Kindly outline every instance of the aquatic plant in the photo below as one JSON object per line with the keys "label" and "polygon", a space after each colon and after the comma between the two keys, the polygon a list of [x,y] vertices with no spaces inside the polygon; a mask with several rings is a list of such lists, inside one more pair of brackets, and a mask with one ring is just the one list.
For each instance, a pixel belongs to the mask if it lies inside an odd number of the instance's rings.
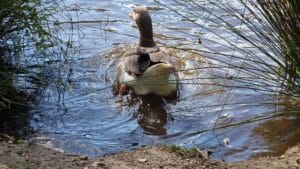
{"label": "aquatic plant", "polygon": [[277,76],[277,80],[273,79],[273,82],[277,82],[284,89],[286,94],[297,96],[300,96],[300,42],[300,17],[299,19],[300,11],[300,4],[295,0],[287,0],[269,1],[265,0],[251,1],[245,1],[239,0],[239,2],[244,8],[244,12],[232,7],[232,6],[214,3],[213,4],[229,13],[241,22],[240,23],[248,28],[249,32],[241,31],[229,24],[229,22],[222,20],[234,33],[254,47],[273,63],[273,65],[265,61],[261,63],[263,57],[257,58],[257,62],[266,68],[268,74],[269,73]]}
{"label": "aquatic plant", "polygon": [[[163,2],[157,1],[158,3],[181,16],[186,21],[188,21],[201,29],[206,34],[210,34],[209,38],[202,38],[203,46],[207,49],[200,49],[196,47],[185,47],[184,49],[197,53],[211,60],[217,61],[219,69],[224,69],[228,74],[223,78],[245,84],[236,87],[248,87],[259,91],[287,96],[300,97],[300,17],[300,5],[297,0],[280,0],[276,1],[260,0],[237,0],[233,1],[215,0],[204,1],[192,0],[183,1],[171,0],[176,5],[172,6],[165,5]],[[182,13],[180,8],[185,8],[185,11],[191,11],[188,13]],[[213,48],[205,43],[213,44],[218,47]],[[197,21],[200,19],[206,22],[200,23]],[[226,51],[219,50],[215,48],[226,49]],[[230,72],[235,72],[235,74],[230,74]],[[194,36],[196,34],[188,33]],[[232,85],[227,86],[232,88]],[[173,6],[179,6],[178,8]]]}

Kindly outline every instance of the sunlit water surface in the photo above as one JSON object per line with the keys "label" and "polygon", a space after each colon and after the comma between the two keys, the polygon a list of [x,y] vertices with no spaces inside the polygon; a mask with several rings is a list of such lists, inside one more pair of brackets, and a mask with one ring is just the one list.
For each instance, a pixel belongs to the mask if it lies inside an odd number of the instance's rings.
{"label": "sunlit water surface", "polygon": [[[133,149],[143,145],[164,144],[175,144],[187,147],[198,147],[212,152],[212,158],[234,161],[245,159],[256,153],[265,152],[281,153],[289,146],[297,143],[293,137],[285,137],[286,135],[297,136],[297,128],[299,129],[299,119],[291,118],[281,118],[270,120],[265,120],[222,128],[217,128],[223,125],[270,114],[283,109],[283,106],[276,106],[276,96],[268,95],[263,92],[245,88],[225,88],[224,85],[242,85],[235,81],[231,81],[225,78],[207,78],[210,77],[223,76],[229,73],[235,75],[241,73],[203,67],[209,67],[213,61],[209,61],[185,51],[169,49],[170,54],[178,59],[179,75],[182,81],[180,98],[175,102],[170,103],[162,99],[151,96],[145,98],[135,97],[128,95],[121,97],[114,96],[112,87],[115,76],[115,64],[117,59],[129,46],[137,41],[138,35],[137,29],[127,15],[134,5],[141,4],[149,7],[154,24],[155,38],[159,45],[166,44],[179,47],[187,46],[199,49],[204,49],[208,47],[217,51],[231,53],[232,51],[212,43],[208,40],[215,37],[205,30],[194,25],[151,0],[144,1],[134,0],[75,0],[66,0],[65,4],[68,15],[60,15],[58,19],[63,29],[60,33],[64,39],[69,39],[73,44],[69,62],[50,71],[49,76],[56,77],[46,88],[40,102],[32,111],[31,125],[42,135],[49,137],[53,145],[70,153],[98,156]],[[181,9],[183,13],[189,14],[186,8],[181,8],[174,2],[163,1],[164,3]],[[224,138],[230,138],[228,146],[223,143]],[[200,18],[197,22],[205,25],[206,21]],[[202,38],[202,44],[198,43],[198,38]],[[227,36],[234,41],[236,37]],[[74,23],[70,25],[70,17]]]}

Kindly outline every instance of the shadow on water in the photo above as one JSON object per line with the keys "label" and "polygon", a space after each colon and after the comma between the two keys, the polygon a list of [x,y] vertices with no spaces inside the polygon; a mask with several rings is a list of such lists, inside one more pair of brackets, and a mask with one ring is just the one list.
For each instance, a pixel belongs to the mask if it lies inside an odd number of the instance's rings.
{"label": "shadow on water", "polygon": [[[57,6],[56,1],[48,1],[30,0],[26,1],[18,0],[2,0],[0,3],[0,64],[0,132],[4,132],[17,137],[24,137],[32,133],[31,121],[32,115],[31,111],[33,106],[39,103],[39,98],[44,90],[50,82],[46,80],[49,75],[47,71],[52,62],[59,61],[65,56],[63,52],[66,47],[60,40],[55,33],[50,30],[50,16],[58,10],[59,6]],[[56,56],[59,52],[59,57]]]}
{"label": "shadow on water", "polygon": [[31,117],[30,112],[30,106],[33,100],[32,96],[31,96],[27,93],[23,91],[18,91],[15,87],[13,83],[13,79],[12,79],[7,76],[1,76],[0,79],[0,87],[2,92],[5,92],[6,96],[7,102],[8,103],[4,102],[5,105],[1,105],[0,108],[0,133],[6,133],[10,135],[12,135],[16,137],[24,137],[32,133],[30,125],[30,121]]}
{"label": "shadow on water", "polygon": [[[31,125],[33,116],[32,111],[34,108],[34,106],[40,104],[41,98],[46,97],[46,89],[53,84],[57,84],[56,90],[63,88],[59,84],[68,84],[59,80],[62,78],[58,76],[54,70],[57,65],[52,64],[49,68],[47,64],[41,64],[34,66],[30,66],[22,68],[11,65],[8,63],[6,63],[1,66],[3,67],[8,67],[12,70],[4,70],[0,71],[1,75],[0,77],[0,81],[1,97],[4,97],[4,101],[1,102],[0,111],[0,133],[3,132],[18,138],[24,138],[32,136],[36,131]],[[61,101],[57,109],[61,109],[64,107]],[[63,98],[60,95],[59,98]]]}

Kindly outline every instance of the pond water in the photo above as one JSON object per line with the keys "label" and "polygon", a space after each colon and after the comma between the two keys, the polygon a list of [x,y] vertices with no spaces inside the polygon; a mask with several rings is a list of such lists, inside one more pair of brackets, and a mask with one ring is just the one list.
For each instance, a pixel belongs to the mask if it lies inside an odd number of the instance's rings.
{"label": "pond water", "polygon": [[[167,44],[170,46],[183,48],[187,47],[203,50],[214,50],[219,52],[232,53],[232,51],[219,44],[214,44],[212,40],[215,36],[205,29],[197,26],[152,0],[141,1],[137,0],[75,0],[66,0],[64,6],[68,15],[58,15],[58,22],[63,29],[60,33],[63,38],[71,41],[73,46],[69,50],[72,55],[69,62],[49,70],[49,76],[54,77],[44,91],[38,105],[31,110],[32,115],[31,126],[42,135],[46,135],[54,146],[72,153],[96,156],[133,149],[143,145],[164,144],[175,144],[187,147],[198,147],[212,152],[212,158],[230,161],[236,161],[248,158],[257,153],[264,152],[276,154],[280,154],[288,147],[296,144],[299,139],[299,131],[300,119],[295,117],[281,117],[256,121],[237,125],[227,125],[261,117],[267,117],[271,114],[284,109],[284,106],[278,105],[277,97],[261,90],[256,90],[249,87],[244,88],[224,87],[225,86],[239,86],[246,85],[242,82],[233,81],[228,78],[222,78],[229,74],[234,75],[244,75],[238,70],[213,68],[217,60],[209,60],[184,50],[168,49],[169,53],[177,58],[181,87],[180,97],[175,103],[153,96],[142,98],[128,95],[121,97],[114,95],[112,87],[115,76],[115,64],[117,59],[129,46],[137,41],[138,33],[134,23],[129,19],[128,14],[135,5],[141,4],[148,7],[152,17],[155,35],[155,39],[159,45]],[[175,8],[188,15],[190,11],[171,0],[166,0],[164,4]],[[208,25],[204,17],[194,18],[191,14],[191,19],[218,32],[214,25]],[[237,38],[221,31],[219,32],[232,41]],[[223,141],[226,137],[230,139],[229,145],[225,145]],[[197,43],[200,37],[203,44]],[[213,9],[209,5],[207,9]],[[215,13],[221,12],[215,9]],[[72,18],[73,24],[69,23]],[[203,5],[207,5],[204,0]]]}

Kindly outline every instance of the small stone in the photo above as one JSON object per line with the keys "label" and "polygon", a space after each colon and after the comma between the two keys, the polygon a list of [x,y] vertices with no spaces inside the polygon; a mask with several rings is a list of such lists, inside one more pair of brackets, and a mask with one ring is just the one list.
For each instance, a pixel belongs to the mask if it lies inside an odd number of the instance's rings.
{"label": "small stone", "polygon": [[198,43],[201,44],[202,44],[202,42],[201,38],[198,38]]}
{"label": "small stone", "polygon": [[105,165],[105,163],[97,161],[94,161],[91,166],[94,167],[100,167],[100,166],[104,167]]}
{"label": "small stone", "polygon": [[18,151],[16,152],[18,155],[22,155],[24,153],[22,151]]}
{"label": "small stone", "polygon": [[80,161],[79,164],[79,166],[86,166],[87,165],[87,161]]}
{"label": "small stone", "polygon": [[79,156],[79,159],[82,160],[88,160],[88,157],[86,156]]}
{"label": "small stone", "polygon": [[130,145],[134,146],[138,146],[139,143],[133,143]]}
{"label": "small stone", "polygon": [[10,167],[6,165],[0,164],[0,169],[10,169]]}
{"label": "small stone", "polygon": [[299,164],[300,166],[300,159],[298,159],[296,160],[297,164]]}
{"label": "small stone", "polygon": [[208,150],[207,152],[207,156],[210,157],[213,153],[213,151]]}
{"label": "small stone", "polygon": [[139,161],[137,162],[143,163],[147,162],[147,159],[146,158],[142,158],[137,160]]}
{"label": "small stone", "polygon": [[223,139],[223,142],[225,146],[228,146],[230,142],[230,139],[227,137]]}

